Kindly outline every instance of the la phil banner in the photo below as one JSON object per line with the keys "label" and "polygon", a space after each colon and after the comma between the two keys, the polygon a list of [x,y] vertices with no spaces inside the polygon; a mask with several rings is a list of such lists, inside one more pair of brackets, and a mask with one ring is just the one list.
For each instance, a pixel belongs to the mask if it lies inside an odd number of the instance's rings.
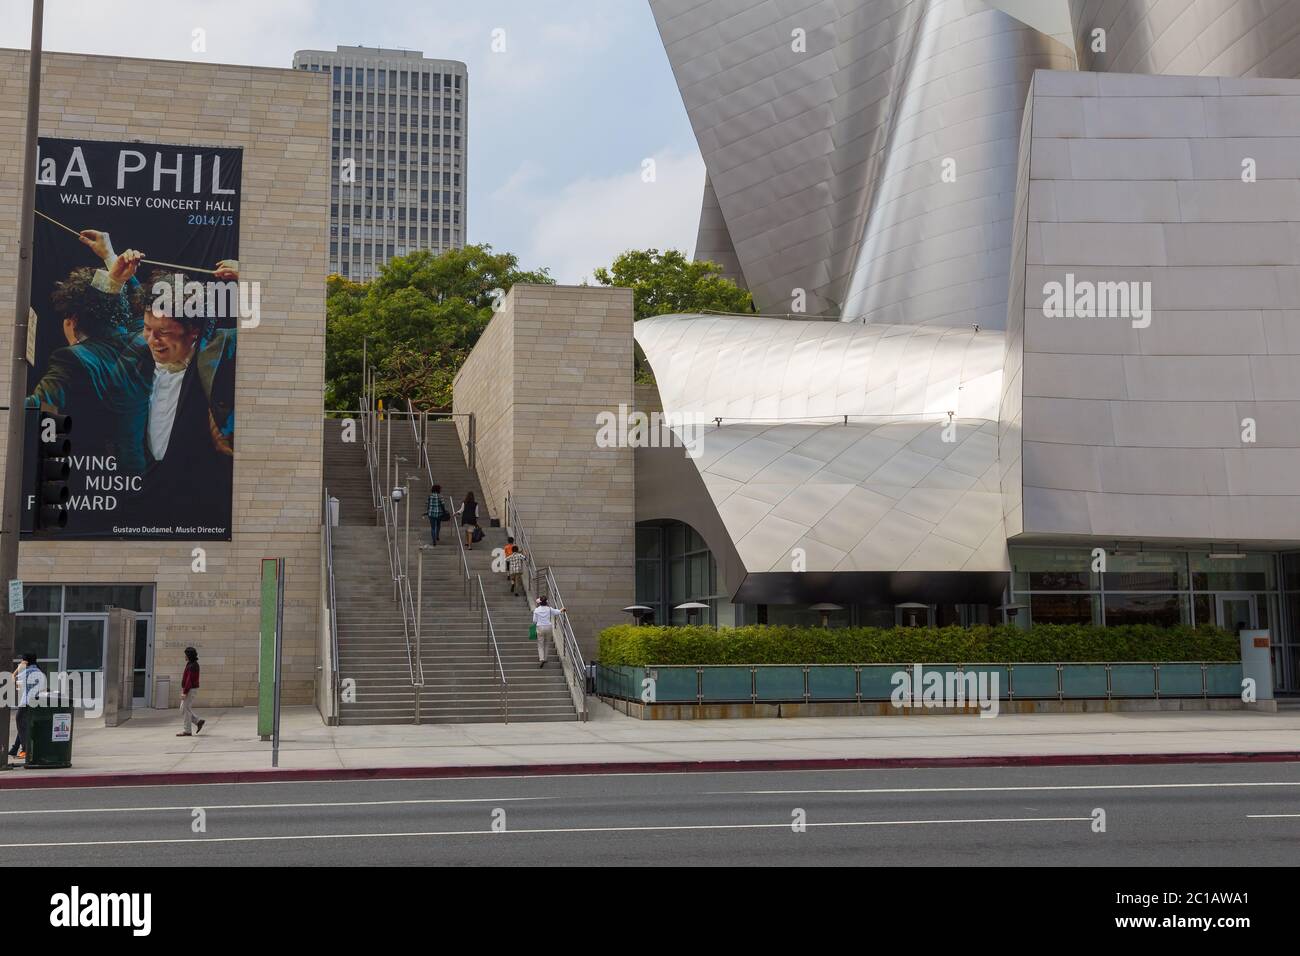
{"label": "la phil banner", "polygon": [[[28,405],[71,415],[72,475],[65,539],[230,540],[231,527],[235,410],[235,364],[240,295],[238,248],[242,149],[41,138],[39,144],[32,298],[34,334],[28,333]],[[24,531],[31,531],[35,504],[31,467],[26,469]]]}

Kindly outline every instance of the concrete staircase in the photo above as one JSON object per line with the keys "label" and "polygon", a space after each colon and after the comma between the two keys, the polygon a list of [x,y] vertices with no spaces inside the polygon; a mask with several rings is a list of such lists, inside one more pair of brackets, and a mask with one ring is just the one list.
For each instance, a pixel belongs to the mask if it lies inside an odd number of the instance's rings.
{"label": "concrete staircase", "polygon": [[[509,721],[575,720],[577,716],[554,648],[545,668],[539,668],[535,643],[527,640],[531,613],[523,596],[511,596],[505,574],[492,572],[492,550],[505,545],[505,530],[490,528],[485,509],[479,506],[485,538],[468,551],[473,592],[467,589],[451,522],[444,522],[440,544],[423,552],[423,595],[417,595],[418,547],[429,543],[429,526],[424,514],[428,490],[409,423],[395,420],[392,433],[392,456],[408,459],[398,467],[401,478],[418,473],[422,480],[411,482],[410,567],[412,594],[422,600],[423,637],[421,651],[425,681],[419,706],[422,723],[502,722],[499,673],[475,602],[480,573],[509,688]],[[364,518],[370,497],[363,447],[335,441],[327,423],[325,472],[330,494],[341,498],[341,521],[333,536],[341,678],[356,680],[356,702],[341,704],[341,725],[405,724],[414,721],[415,707],[400,606],[393,598],[384,527]],[[476,476],[465,464],[454,427],[449,423],[429,423],[428,451],[435,478],[453,509],[470,489],[483,501]],[[399,510],[399,530],[405,532],[405,510]],[[386,440],[380,458],[388,453]]]}

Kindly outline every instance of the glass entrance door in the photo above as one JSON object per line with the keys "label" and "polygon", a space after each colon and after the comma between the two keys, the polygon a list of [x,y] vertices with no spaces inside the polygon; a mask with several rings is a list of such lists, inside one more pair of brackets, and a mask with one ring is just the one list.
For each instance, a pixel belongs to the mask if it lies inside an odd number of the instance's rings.
{"label": "glass entrance door", "polygon": [[152,617],[137,617],[134,636],[133,681],[133,702],[138,707],[150,707],[150,683],[148,678],[151,671],[152,655]]}
{"label": "glass entrance door", "polygon": [[1235,634],[1244,629],[1255,629],[1258,625],[1256,598],[1255,594],[1235,593],[1218,593],[1216,597],[1218,625]]}
{"label": "glass entrance door", "polygon": [[107,616],[103,614],[64,615],[60,646],[60,671],[104,671],[107,636]]}

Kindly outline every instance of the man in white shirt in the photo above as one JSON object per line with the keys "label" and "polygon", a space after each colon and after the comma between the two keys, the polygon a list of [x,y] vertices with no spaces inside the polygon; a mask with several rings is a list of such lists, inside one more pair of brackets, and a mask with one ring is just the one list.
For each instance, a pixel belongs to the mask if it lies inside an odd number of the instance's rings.
{"label": "man in white shirt", "polygon": [[539,667],[544,667],[548,656],[547,641],[554,641],[554,622],[557,616],[565,612],[564,607],[556,608],[549,606],[548,600],[545,596],[537,598],[533,619],[537,629],[537,645],[539,657]]}
{"label": "man in white shirt", "polygon": [[[141,520],[152,520],[160,524],[178,521],[216,528],[229,527],[234,433],[234,385],[236,329],[212,327],[216,324],[206,316],[185,315],[182,309],[167,308],[155,298],[145,312],[137,354],[151,387],[144,433],[146,468]],[[165,283],[183,287],[185,277],[155,272],[144,284],[151,295]],[[238,274],[227,268],[221,279]]]}

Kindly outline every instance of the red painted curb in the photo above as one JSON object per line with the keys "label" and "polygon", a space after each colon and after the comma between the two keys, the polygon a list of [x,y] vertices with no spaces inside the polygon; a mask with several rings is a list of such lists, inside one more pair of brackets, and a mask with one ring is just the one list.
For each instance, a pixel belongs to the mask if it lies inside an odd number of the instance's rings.
{"label": "red painted curb", "polygon": [[875,769],[914,769],[1053,766],[1091,766],[1161,764],[1300,762],[1300,751],[1265,752],[995,756],[918,758],[845,758],[631,762],[440,767],[398,767],[335,769],[282,769],[161,773],[107,773],[63,776],[27,774],[21,770],[0,774],[0,790],[128,786],[458,778],[610,774]]}

